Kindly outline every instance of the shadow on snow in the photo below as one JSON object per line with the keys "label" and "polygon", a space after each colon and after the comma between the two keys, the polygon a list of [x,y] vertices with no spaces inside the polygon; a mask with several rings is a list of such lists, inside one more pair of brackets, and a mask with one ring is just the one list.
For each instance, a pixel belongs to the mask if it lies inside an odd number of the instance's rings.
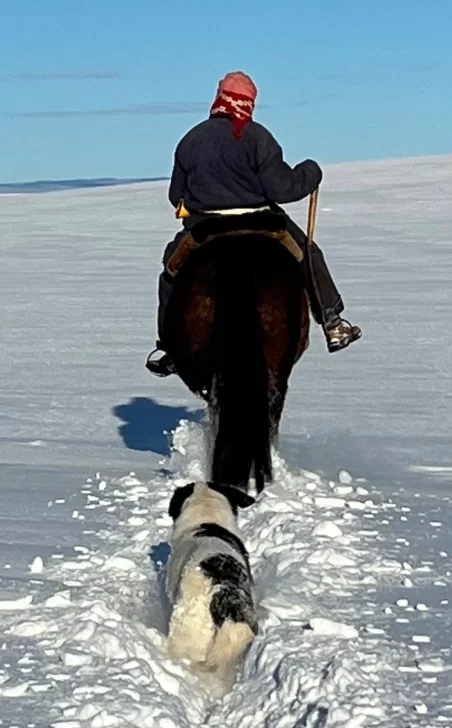
{"label": "shadow on snow", "polygon": [[129,403],[116,405],[112,411],[117,418],[123,422],[117,427],[125,446],[129,449],[143,451],[151,451],[157,454],[164,455],[170,455],[170,442],[167,434],[174,430],[182,419],[194,422],[200,422],[204,415],[204,409],[190,410],[182,406],[172,406],[161,404],[150,398],[138,397],[132,399]]}

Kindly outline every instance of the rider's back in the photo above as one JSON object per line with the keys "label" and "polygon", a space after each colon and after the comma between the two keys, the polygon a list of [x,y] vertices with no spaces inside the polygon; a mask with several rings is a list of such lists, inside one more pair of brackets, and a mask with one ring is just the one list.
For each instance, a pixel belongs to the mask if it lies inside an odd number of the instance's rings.
{"label": "rider's back", "polygon": [[262,125],[252,121],[247,124],[240,139],[235,138],[232,125],[227,118],[215,117],[200,123],[187,133],[176,148],[175,161],[169,193],[171,203],[176,206],[180,199],[184,199],[186,207],[193,211],[208,211],[222,209],[259,207],[270,201],[284,203],[301,199],[311,193],[319,185],[322,175],[320,168],[314,161],[306,160],[292,169],[283,159],[281,148],[269,131]]}

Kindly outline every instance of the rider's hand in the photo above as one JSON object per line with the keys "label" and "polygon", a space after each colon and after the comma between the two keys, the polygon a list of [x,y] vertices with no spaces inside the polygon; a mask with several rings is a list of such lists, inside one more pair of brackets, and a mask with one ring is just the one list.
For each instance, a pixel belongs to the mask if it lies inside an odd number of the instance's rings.
{"label": "rider's hand", "polygon": [[303,162],[301,164],[309,168],[310,173],[313,177],[317,176],[319,180],[317,186],[321,183],[323,176],[323,172],[320,166],[317,162],[313,160],[308,158]]}
{"label": "rider's hand", "polygon": [[323,173],[321,168],[318,163],[310,159],[306,159],[306,160],[297,165],[295,169],[300,171],[304,175],[306,190],[305,195],[311,194],[318,188],[323,178]]}

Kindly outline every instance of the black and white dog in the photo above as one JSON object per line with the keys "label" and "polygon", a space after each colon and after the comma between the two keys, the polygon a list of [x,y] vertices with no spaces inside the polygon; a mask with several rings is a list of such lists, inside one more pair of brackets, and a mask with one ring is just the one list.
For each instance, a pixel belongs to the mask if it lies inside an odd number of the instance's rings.
{"label": "black and white dog", "polygon": [[170,502],[169,513],[174,522],[171,539],[172,554],[167,575],[167,592],[173,608],[169,628],[168,647],[171,658],[188,660],[194,672],[207,678],[209,690],[217,697],[224,695],[234,684],[238,665],[257,633],[257,618],[248,555],[237,528],[237,507],[247,507],[255,501],[252,497],[234,487],[217,487],[209,483],[198,482],[176,489]]}

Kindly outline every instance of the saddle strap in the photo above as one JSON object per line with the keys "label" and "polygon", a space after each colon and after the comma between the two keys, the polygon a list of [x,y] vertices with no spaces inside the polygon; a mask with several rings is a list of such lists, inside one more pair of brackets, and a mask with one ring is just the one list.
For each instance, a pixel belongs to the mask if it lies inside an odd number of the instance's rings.
{"label": "saddle strap", "polygon": [[[221,237],[234,237],[247,235],[260,236],[275,239],[287,249],[300,264],[303,260],[304,256],[302,251],[288,231],[281,231],[271,232],[263,230],[236,230],[229,233],[222,233]],[[178,246],[167,262],[166,267],[167,273],[173,278],[175,277],[191,253],[200,246],[194,239],[191,233],[188,233],[181,238]],[[216,234],[208,236],[203,242],[202,245],[207,244],[221,235]]]}
{"label": "saddle strap", "polygon": [[190,254],[193,250],[198,248],[199,244],[194,239],[191,233],[186,233],[181,239],[176,249],[166,263],[166,272],[173,278],[175,277]]}

